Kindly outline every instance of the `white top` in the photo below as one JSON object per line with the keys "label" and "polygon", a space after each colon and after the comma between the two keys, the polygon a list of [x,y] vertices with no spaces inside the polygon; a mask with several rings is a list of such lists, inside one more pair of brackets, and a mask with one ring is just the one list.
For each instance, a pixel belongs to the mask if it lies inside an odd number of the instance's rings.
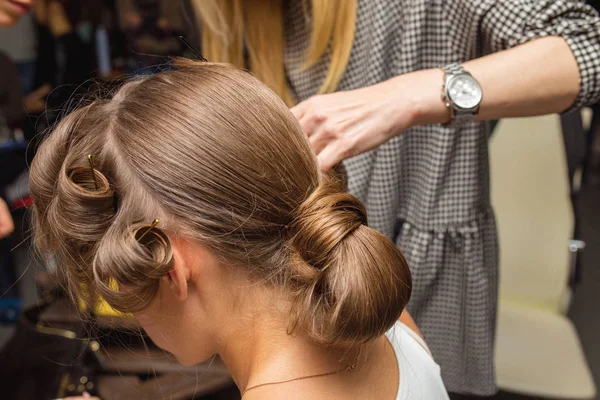
{"label": "white top", "polygon": [[400,377],[399,382],[399,388],[396,400],[450,400],[441,377],[439,365],[434,361],[427,346],[421,337],[401,322],[397,322],[386,334],[386,335],[394,349],[398,364]]}

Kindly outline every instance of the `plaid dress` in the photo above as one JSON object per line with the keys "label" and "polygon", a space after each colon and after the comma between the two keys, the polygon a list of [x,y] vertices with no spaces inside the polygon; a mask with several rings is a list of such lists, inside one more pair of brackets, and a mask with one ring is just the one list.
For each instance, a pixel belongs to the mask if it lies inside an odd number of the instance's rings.
{"label": "plaid dress", "polygon": [[[367,204],[370,225],[393,239],[406,256],[412,271],[414,281],[413,294],[409,307],[441,368],[448,391],[486,395],[496,392],[493,361],[498,279],[498,243],[489,190],[488,135],[485,123],[472,122],[458,127],[434,125],[415,127],[375,149],[345,162],[349,177],[349,189]],[[541,36],[556,35],[564,37],[574,53],[580,68],[581,92],[573,108],[596,102],[600,97],[600,21],[595,11],[579,1],[568,0],[358,0],[356,34],[350,60],[338,90],[349,90],[372,85],[401,74],[467,60],[512,47]],[[286,17],[286,67],[290,86],[300,101],[316,94],[325,77],[329,61],[327,53],[318,64],[307,70],[301,68],[310,37],[310,13],[299,0],[287,2]]]}

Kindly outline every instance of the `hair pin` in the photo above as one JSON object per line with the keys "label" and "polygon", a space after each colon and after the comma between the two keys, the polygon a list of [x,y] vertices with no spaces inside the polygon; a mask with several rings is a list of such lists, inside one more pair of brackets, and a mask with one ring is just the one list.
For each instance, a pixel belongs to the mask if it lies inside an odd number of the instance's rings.
{"label": "hair pin", "polygon": [[198,50],[187,41],[184,37],[180,35],[178,38],[196,57],[199,61],[206,62],[208,62],[208,60],[202,56]]}
{"label": "hair pin", "polygon": [[147,228],[137,240],[139,242],[153,229],[156,227],[159,222],[159,219],[155,219],[151,225]]}
{"label": "hair pin", "polygon": [[96,190],[99,190],[99,187],[98,182],[96,178],[96,175],[94,165],[94,156],[90,154],[89,156],[88,154],[88,160],[90,167],[94,184]]}

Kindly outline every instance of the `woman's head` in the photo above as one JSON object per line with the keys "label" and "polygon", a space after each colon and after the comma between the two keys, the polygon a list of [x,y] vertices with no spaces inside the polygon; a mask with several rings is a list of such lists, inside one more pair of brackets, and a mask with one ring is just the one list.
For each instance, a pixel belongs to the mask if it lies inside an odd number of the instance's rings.
{"label": "woman's head", "polygon": [[0,27],[5,27],[10,26],[14,24],[19,20],[21,16],[25,15],[30,12],[34,5],[37,0],[0,0]]}
{"label": "woman's head", "polygon": [[[160,307],[176,307],[164,300],[158,307],[157,302],[170,287],[176,287],[177,298],[188,304],[216,298],[225,302],[235,297],[241,281],[255,290],[276,293],[289,318],[289,328],[318,342],[331,345],[369,341],[386,331],[398,317],[410,297],[410,274],[403,257],[391,241],[366,226],[365,208],[355,197],[341,192],[334,181],[321,176],[308,141],[282,100],[246,72],[218,64],[179,62],[177,69],[126,83],[111,99],[94,101],[66,116],[42,145],[32,165],[31,186],[35,201],[35,227],[40,248],[56,255],[67,276],[70,291],[78,295],[83,286],[86,293],[100,295],[118,310],[140,314],[161,313]],[[184,263],[187,271],[212,271],[193,276],[177,272]],[[179,356],[177,347],[163,346]],[[166,332],[150,332],[153,339]],[[93,170],[87,156],[93,155]],[[215,286],[225,291],[217,296]],[[172,309],[166,315],[177,315]]]}

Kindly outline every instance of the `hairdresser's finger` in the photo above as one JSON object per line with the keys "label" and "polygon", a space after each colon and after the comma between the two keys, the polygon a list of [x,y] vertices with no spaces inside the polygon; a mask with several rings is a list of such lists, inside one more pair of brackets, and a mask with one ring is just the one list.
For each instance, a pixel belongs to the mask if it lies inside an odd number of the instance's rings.
{"label": "hairdresser's finger", "polygon": [[318,155],[317,157],[320,169],[325,172],[330,170],[340,163],[344,159],[343,155],[343,151],[337,146],[333,143],[329,144],[331,145],[325,147]]}
{"label": "hairdresser's finger", "polygon": [[311,116],[306,116],[299,121],[303,131],[309,138],[318,133],[321,129],[324,120],[319,117]]}
{"label": "hairdresser's finger", "polygon": [[294,114],[300,123],[303,130],[308,137],[310,137],[318,131],[322,125],[326,124],[329,118],[328,112],[324,110],[327,104],[326,96],[314,96],[304,101],[293,109]]}
{"label": "hairdresser's finger", "polygon": [[345,124],[336,121],[332,119],[325,119],[316,126],[313,134],[308,136],[314,151],[317,155],[321,153],[326,146],[332,145],[336,148],[344,150],[349,147],[353,146],[352,139],[353,136],[348,134],[349,127]]}
{"label": "hairdresser's finger", "polygon": [[309,136],[309,140],[312,148],[315,154],[319,155],[323,150],[327,146],[331,143],[336,140],[335,136],[331,131],[331,130],[324,126],[320,126],[316,132]]}
{"label": "hairdresser's finger", "polygon": [[308,102],[304,101],[298,104],[290,109],[290,110],[296,119],[299,120],[303,117],[306,109],[307,103]]}
{"label": "hairdresser's finger", "polygon": [[301,126],[304,133],[309,137],[315,134],[320,128],[323,123],[327,120],[327,116],[323,112],[316,111],[314,104],[306,106],[302,112],[302,116],[298,120]]}

